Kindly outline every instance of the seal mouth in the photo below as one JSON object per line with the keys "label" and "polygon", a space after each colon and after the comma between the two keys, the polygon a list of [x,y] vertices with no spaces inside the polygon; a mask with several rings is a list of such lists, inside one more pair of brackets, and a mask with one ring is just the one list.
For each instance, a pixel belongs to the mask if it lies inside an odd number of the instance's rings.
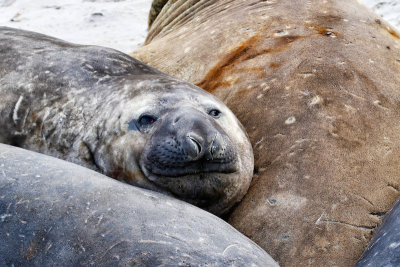
{"label": "seal mouth", "polygon": [[234,178],[238,176],[240,172],[235,168],[230,168],[223,172],[221,170],[205,171],[182,172],[181,175],[169,175],[154,173],[144,165],[141,166],[142,171],[150,182],[154,183],[157,186],[165,190],[171,195],[197,206],[208,209],[209,206],[219,202],[226,198],[226,189]]}
{"label": "seal mouth", "polygon": [[229,158],[225,160],[214,160],[210,161],[206,160],[190,162],[183,163],[179,163],[175,162],[176,166],[165,165],[159,162],[155,163],[154,161],[148,160],[141,164],[142,169],[147,177],[147,174],[151,174],[160,178],[172,178],[188,176],[204,174],[215,173],[220,173],[227,174],[237,172],[238,170],[236,166],[236,160],[232,158]]}
{"label": "seal mouth", "polygon": [[[226,197],[225,189],[230,186],[232,182],[239,173],[238,160],[235,153],[223,158],[213,159],[202,157],[196,160],[191,159],[187,156],[184,161],[180,161],[174,160],[174,156],[156,153],[156,155],[163,155],[163,157],[157,157],[153,152],[148,154],[143,155],[139,165],[143,173],[149,181],[162,188],[178,198],[186,201],[200,207],[207,207],[213,203],[218,202]],[[195,143],[192,144],[199,150]]]}
{"label": "seal mouth", "polygon": [[175,136],[161,137],[152,139],[141,156],[141,161],[140,165],[150,173],[162,177],[179,177],[191,175],[197,175],[201,173],[232,173],[238,171],[238,156],[228,139],[221,136],[215,133],[209,136],[208,140],[195,133],[190,132],[183,138],[179,138]]}

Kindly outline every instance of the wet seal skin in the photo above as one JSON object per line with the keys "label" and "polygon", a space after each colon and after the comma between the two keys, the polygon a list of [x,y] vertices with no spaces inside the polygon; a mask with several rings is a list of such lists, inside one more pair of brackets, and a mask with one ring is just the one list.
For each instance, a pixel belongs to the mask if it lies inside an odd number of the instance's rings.
{"label": "wet seal skin", "polygon": [[260,266],[277,267],[276,262],[261,248],[218,217],[187,203],[165,195],[125,184],[83,167],[56,158],[0,143],[0,235],[1,239],[0,254],[0,266],[194,266]]}
{"label": "wet seal skin", "polygon": [[47,36],[31,32],[1,27],[0,32],[0,132],[0,142],[22,147],[70,161],[95,170],[114,178],[135,185],[171,195],[196,205],[218,215],[225,213],[244,196],[249,186],[253,172],[253,159],[252,148],[240,123],[228,108],[217,98],[197,87],[162,73],[120,52],[102,47],[75,45]]}
{"label": "wet seal skin", "polygon": [[353,266],[361,256],[382,216],[392,205],[400,193],[400,39],[397,31],[358,1],[354,0],[171,0],[167,2],[155,0],[159,11],[151,14],[153,20],[147,38],[146,45],[133,52],[133,56],[160,70],[195,84],[218,97],[227,105],[244,125],[254,149],[255,173],[248,193],[228,217],[228,222],[262,247],[282,266]]}
{"label": "wet seal skin", "polygon": [[384,217],[381,224],[377,230],[367,248],[360,259],[354,267],[391,267],[400,266],[400,199],[397,200],[392,209],[386,213],[376,214]]}

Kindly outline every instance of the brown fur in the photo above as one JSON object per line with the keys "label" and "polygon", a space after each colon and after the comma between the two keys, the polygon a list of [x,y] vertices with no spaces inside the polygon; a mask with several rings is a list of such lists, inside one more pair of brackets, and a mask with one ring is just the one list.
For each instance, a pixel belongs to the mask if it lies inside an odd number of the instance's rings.
{"label": "brown fur", "polygon": [[[400,39],[398,34],[376,15],[356,1],[343,0],[323,1],[284,0],[280,1],[237,0],[225,1],[206,0],[198,1],[177,1],[165,6],[153,24],[146,45],[132,54],[138,58],[161,70],[198,85],[219,97],[230,107],[247,129],[254,149],[256,172],[249,192],[228,219],[231,224],[264,248],[283,266],[352,266],[358,259],[383,215],[399,195],[400,176]],[[173,11],[184,2],[189,7],[181,17]],[[168,14],[175,14],[168,20]]]}

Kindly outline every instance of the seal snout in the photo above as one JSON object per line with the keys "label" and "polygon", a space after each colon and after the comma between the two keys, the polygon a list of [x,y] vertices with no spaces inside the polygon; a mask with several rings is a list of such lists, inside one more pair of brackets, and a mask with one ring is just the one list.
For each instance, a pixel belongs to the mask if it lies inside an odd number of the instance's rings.
{"label": "seal snout", "polygon": [[236,153],[232,143],[228,136],[215,119],[198,110],[182,108],[171,112],[169,117],[163,120],[158,129],[154,132],[150,142],[143,156],[143,162],[146,169],[155,175],[169,177],[173,177],[213,172],[220,173],[231,173],[237,171]]}
{"label": "seal snout", "polygon": [[233,160],[233,150],[228,148],[232,145],[229,139],[223,130],[219,128],[217,123],[200,113],[192,112],[194,114],[191,114],[182,119],[182,117],[179,113],[177,116],[180,122],[179,124],[175,118],[175,128],[178,132],[178,136],[181,136],[182,141],[181,146],[188,162],[203,162],[201,165],[206,172],[208,168],[208,163],[212,162],[215,163],[226,163]]}

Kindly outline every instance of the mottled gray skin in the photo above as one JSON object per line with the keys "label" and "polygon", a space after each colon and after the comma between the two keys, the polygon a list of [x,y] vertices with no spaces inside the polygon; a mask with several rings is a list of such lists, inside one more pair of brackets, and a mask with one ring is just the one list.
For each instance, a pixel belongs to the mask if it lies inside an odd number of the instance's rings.
{"label": "mottled gray skin", "polygon": [[75,45],[50,37],[35,33],[8,28],[0,27],[0,142],[18,146],[67,160],[95,170],[117,179],[142,187],[172,195],[208,210],[216,214],[223,214],[243,197],[247,190],[252,177],[253,165],[252,148],[241,125],[229,109],[216,98],[199,88],[162,73],[120,52],[102,47]]}
{"label": "mottled gray skin", "polygon": [[360,259],[355,266],[358,267],[378,267],[382,266],[389,267],[395,267],[400,266],[400,199],[397,199],[396,203],[392,208],[385,216],[382,223],[379,227],[377,231],[374,235],[370,243]]}
{"label": "mottled gray skin", "polygon": [[0,266],[190,266],[278,266],[271,257],[254,243],[217,217],[182,201],[154,192],[127,185],[80,166],[45,155],[6,145],[0,143]]}

